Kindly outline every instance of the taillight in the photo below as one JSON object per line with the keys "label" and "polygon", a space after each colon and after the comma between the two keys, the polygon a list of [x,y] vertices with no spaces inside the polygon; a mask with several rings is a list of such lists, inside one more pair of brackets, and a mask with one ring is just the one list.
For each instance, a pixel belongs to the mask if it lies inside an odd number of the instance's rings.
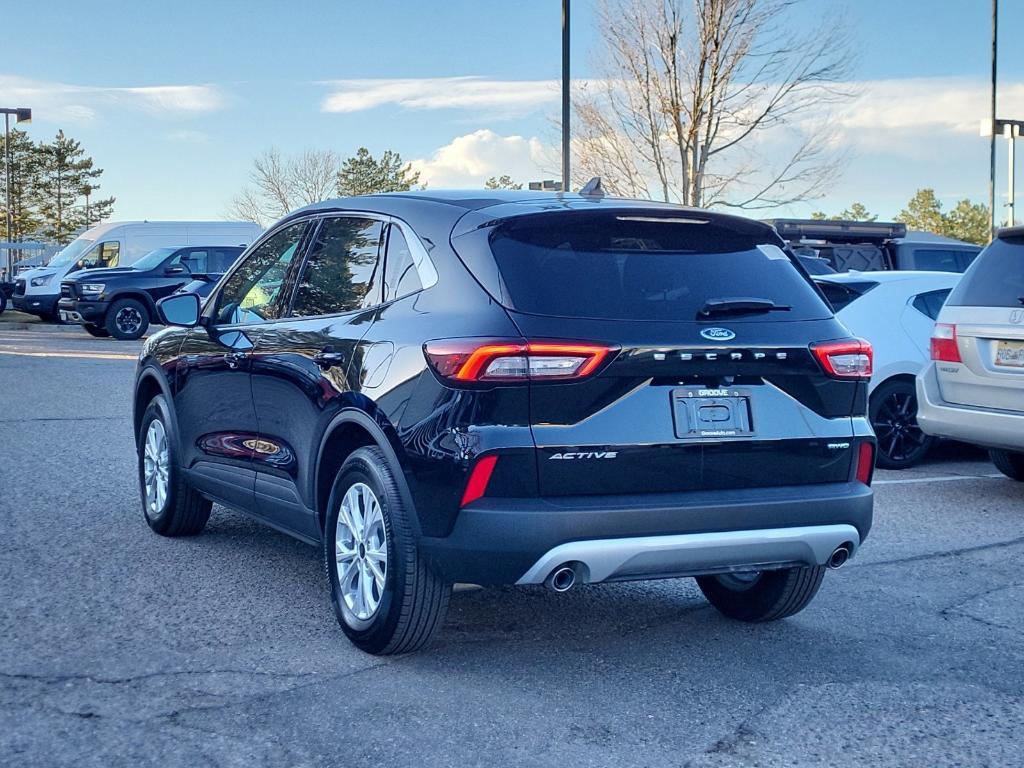
{"label": "taillight", "polygon": [[811,345],[811,350],[827,374],[834,377],[843,378],[870,378],[872,373],[873,353],[870,343],[862,339],[848,339],[839,341],[822,342]]}
{"label": "taillight", "polygon": [[462,339],[429,341],[424,346],[425,356],[433,369],[443,378],[458,382],[510,382],[565,380],[581,379],[596,371],[614,350],[607,345],[571,342]]}
{"label": "taillight", "polygon": [[498,459],[498,455],[488,455],[479,459],[471,471],[460,503],[460,508],[484,496],[492,474]]}
{"label": "taillight", "polygon": [[930,341],[930,356],[932,360],[958,363],[962,362],[958,347],[956,328],[955,324],[936,323]]}
{"label": "taillight", "polygon": [[870,442],[866,441],[861,443],[858,452],[856,475],[857,480],[866,485],[870,485],[872,480],[874,465],[874,445]]}

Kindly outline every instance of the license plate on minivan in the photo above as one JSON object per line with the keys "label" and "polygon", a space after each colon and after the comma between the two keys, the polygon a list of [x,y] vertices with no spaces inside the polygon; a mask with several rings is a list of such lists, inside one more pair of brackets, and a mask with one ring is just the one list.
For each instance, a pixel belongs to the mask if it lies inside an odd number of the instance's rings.
{"label": "license plate on minivan", "polygon": [[675,389],[672,394],[673,414],[676,436],[680,438],[724,438],[749,436],[754,434],[749,404],[750,398],[749,391],[730,388],[713,389],[705,388]]}
{"label": "license plate on minivan", "polygon": [[1024,368],[1024,342],[999,340],[997,344],[995,359],[995,365],[1009,367],[1013,367]]}

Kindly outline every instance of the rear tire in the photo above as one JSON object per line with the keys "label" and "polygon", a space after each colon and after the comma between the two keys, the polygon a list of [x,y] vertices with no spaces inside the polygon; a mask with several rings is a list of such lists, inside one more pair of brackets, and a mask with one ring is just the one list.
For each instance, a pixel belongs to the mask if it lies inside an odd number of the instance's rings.
{"label": "rear tire", "polygon": [[[209,518],[213,504],[189,486],[180,467],[176,429],[168,404],[162,395],[157,395],[149,404],[143,416],[137,441],[138,471],[143,510],[146,521],[153,531],[163,536],[174,537],[196,535],[203,530]],[[149,472],[157,464],[157,485],[153,481],[153,475]],[[163,483],[162,492],[158,492],[159,482]]]}
{"label": "rear tire", "polygon": [[[400,654],[418,650],[429,642],[443,623],[449,603],[452,586],[426,564],[418,552],[411,524],[412,511],[404,504],[397,481],[383,452],[375,446],[359,448],[345,461],[335,480],[328,503],[323,540],[323,557],[330,584],[331,601],[339,624],[352,643],[365,652],[380,655]],[[365,594],[358,587],[364,583],[369,585]]]}
{"label": "rear tire", "polygon": [[137,340],[147,331],[150,321],[149,313],[145,305],[134,299],[126,298],[115,301],[108,309],[105,322],[105,329],[115,338],[121,340]]}
{"label": "rear tire", "polygon": [[0,292],[0,315],[6,310],[7,304],[7,298],[1,289]]}
{"label": "rear tire", "polygon": [[106,338],[110,337],[110,332],[104,328],[91,324],[83,324],[82,326],[87,333],[94,337],[101,338]]}
{"label": "rear tire", "polygon": [[914,383],[903,379],[889,380],[877,387],[871,395],[869,406],[869,419],[876,434],[878,447],[876,461],[877,467],[887,469],[905,469],[919,463],[933,446],[934,438],[925,434],[920,428],[917,421],[918,402]]}
{"label": "rear tire", "polygon": [[1024,453],[992,449],[989,453],[991,460],[999,471],[1011,479],[1018,481],[1024,481]]}
{"label": "rear tire", "polygon": [[799,567],[759,572],[754,579],[746,580],[746,574],[728,574],[697,577],[696,581],[706,598],[716,609],[729,618],[749,622],[762,622],[778,620],[795,614],[804,609],[818,593],[825,571],[825,566]]}

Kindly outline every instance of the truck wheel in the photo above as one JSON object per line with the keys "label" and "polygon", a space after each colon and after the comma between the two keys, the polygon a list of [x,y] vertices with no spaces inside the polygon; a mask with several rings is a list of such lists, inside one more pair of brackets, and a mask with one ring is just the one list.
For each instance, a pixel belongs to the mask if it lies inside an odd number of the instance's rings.
{"label": "truck wheel", "polygon": [[998,470],[1005,475],[1010,478],[1017,481],[1024,481],[1024,453],[993,449],[989,451],[990,457]]}
{"label": "truck wheel", "polygon": [[138,471],[144,516],[151,529],[161,535],[171,537],[195,535],[203,530],[210,516],[212,503],[190,487],[182,472],[177,454],[177,439],[176,428],[165,399],[161,394],[150,402],[143,416],[137,441]]}
{"label": "truck wheel", "polygon": [[875,389],[871,396],[869,406],[869,419],[877,437],[878,450],[876,464],[879,468],[892,469],[905,469],[917,464],[929,451],[934,441],[933,437],[926,435],[920,428],[917,421],[918,405],[914,383],[906,380],[897,379],[885,382]]}
{"label": "truck wheel", "polygon": [[777,620],[796,614],[807,606],[818,592],[825,572],[825,566],[796,567],[767,571],[716,575],[697,577],[698,586],[711,604],[720,612],[730,618],[750,622],[760,622]]}
{"label": "truck wheel", "polygon": [[328,503],[323,541],[323,557],[330,584],[331,601],[339,624],[352,643],[365,652],[380,655],[407,653],[423,648],[442,624],[449,604],[451,585],[429,567],[419,555],[410,523],[411,511],[404,505],[396,480],[382,451],[376,447],[364,447],[355,451],[344,463],[335,480]]}
{"label": "truck wheel", "polygon": [[115,301],[108,309],[105,322],[105,329],[115,338],[121,340],[134,340],[140,338],[146,331],[150,322],[148,310],[145,305],[134,299],[126,298]]}
{"label": "truck wheel", "polygon": [[1,289],[0,292],[0,315],[6,310],[7,304],[7,298]]}
{"label": "truck wheel", "polygon": [[82,326],[87,333],[94,337],[101,338],[106,338],[111,336],[110,332],[104,328],[93,324],[83,324]]}

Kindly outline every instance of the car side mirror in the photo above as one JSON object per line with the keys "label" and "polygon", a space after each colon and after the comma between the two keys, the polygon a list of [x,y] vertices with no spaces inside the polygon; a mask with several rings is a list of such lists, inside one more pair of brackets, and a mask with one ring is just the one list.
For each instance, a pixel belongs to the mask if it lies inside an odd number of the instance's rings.
{"label": "car side mirror", "polygon": [[200,321],[200,297],[194,293],[182,293],[169,296],[157,301],[158,312],[165,325],[185,327],[196,327]]}

